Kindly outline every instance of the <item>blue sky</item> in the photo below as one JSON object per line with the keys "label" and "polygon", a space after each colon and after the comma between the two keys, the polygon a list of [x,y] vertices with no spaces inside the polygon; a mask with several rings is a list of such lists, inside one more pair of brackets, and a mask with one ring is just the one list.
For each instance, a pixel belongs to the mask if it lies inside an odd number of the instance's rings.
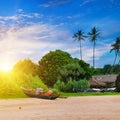
{"label": "blue sky", "polygon": [[[13,65],[18,61],[25,58],[29,58],[36,63],[47,53],[51,50],[61,49],[70,53],[72,57],[76,57],[79,58],[79,43],[74,41],[72,37],[74,33],[78,30],[83,30],[87,34],[91,29],[91,28],[95,26],[100,29],[101,33],[101,38],[97,39],[96,52],[96,67],[102,67],[106,64],[112,64],[114,57],[114,52],[112,53],[109,52],[111,48],[110,45],[114,43],[114,39],[120,36],[120,0],[0,0],[0,67],[4,64],[8,64],[9,66]],[[83,55],[83,59],[87,62],[92,65],[92,42],[91,44],[87,38],[86,40],[82,42]]]}

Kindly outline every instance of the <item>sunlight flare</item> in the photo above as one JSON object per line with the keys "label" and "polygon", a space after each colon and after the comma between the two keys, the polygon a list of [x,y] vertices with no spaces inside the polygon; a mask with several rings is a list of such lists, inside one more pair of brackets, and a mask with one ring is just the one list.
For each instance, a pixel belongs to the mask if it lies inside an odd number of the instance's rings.
{"label": "sunlight flare", "polygon": [[2,71],[6,71],[6,72],[11,70],[13,67],[11,64],[5,63],[7,64],[0,64],[0,70]]}

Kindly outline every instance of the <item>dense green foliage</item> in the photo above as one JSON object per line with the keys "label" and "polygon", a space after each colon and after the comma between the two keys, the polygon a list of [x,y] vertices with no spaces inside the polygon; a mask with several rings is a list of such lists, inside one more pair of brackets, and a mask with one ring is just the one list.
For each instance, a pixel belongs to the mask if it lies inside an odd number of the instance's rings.
{"label": "dense green foliage", "polygon": [[76,80],[76,81],[82,78],[84,78],[85,72],[83,68],[78,64],[80,63],[75,62],[77,63],[71,63],[66,65],[61,68],[63,69],[60,69],[59,74],[60,72],[59,79],[65,82],[67,82],[71,77],[72,80]]}
{"label": "dense green foliage", "polygon": [[70,63],[70,62],[72,59],[70,55],[66,52],[59,50],[55,50],[57,51],[51,51],[44,56],[42,58],[39,62],[40,72],[39,70],[40,77],[43,81],[43,82],[49,86],[53,86],[54,84],[57,80],[59,73],[59,69],[63,68],[61,67],[63,66],[69,63]]}
{"label": "dense green foliage", "polygon": [[77,60],[78,61],[80,66],[82,67],[85,72],[84,77],[85,79],[89,80],[89,78],[91,78],[93,74],[93,70],[90,66],[89,64],[82,60],[79,61],[76,57],[74,60],[76,61]]}
{"label": "dense green foliage", "polygon": [[[4,73],[0,72],[0,83],[1,81],[0,88],[0,98],[15,98],[28,97],[24,94],[23,89],[23,88],[26,89],[30,90],[34,89],[32,90],[37,90],[37,88],[42,88],[44,92],[42,93],[46,92],[46,93],[50,91],[51,89],[53,93],[51,94],[54,95],[59,95],[59,91],[56,89],[48,88],[41,80],[38,76],[34,76],[31,74],[26,74],[22,72],[18,72],[16,73],[12,71],[13,72],[8,73]],[[34,93],[34,91],[29,91],[32,92]]]}
{"label": "dense green foliage", "polygon": [[17,83],[21,86],[29,88],[35,88],[40,87],[44,88],[44,86],[46,86],[38,76],[39,76],[39,66],[31,61],[30,59],[25,59],[20,61],[19,61],[14,65],[13,72],[14,79],[16,79]]}
{"label": "dense green foliage", "polygon": [[108,64],[106,66],[105,64],[102,70],[102,73],[105,74],[109,74],[113,71],[110,70],[112,70],[112,66]]}
{"label": "dense green foliage", "polygon": [[19,97],[25,97],[24,93],[22,91],[17,83],[15,79],[13,79],[13,75],[9,73],[8,75],[8,73],[4,73],[0,72],[0,98],[12,98],[16,97],[14,98]]}
{"label": "dense green foliage", "polygon": [[88,81],[84,79],[83,79],[79,81],[75,81],[74,84],[74,88],[77,89],[86,90],[84,89],[90,88],[90,85]]}
{"label": "dense green foliage", "polygon": [[17,73],[13,72],[9,72],[11,73],[0,73],[0,82],[1,80],[0,89],[0,98],[16,98],[27,97],[24,93],[22,89],[22,88],[29,89],[34,89],[34,90],[38,88],[42,88],[44,90],[42,91],[48,92],[46,91],[52,90],[53,92],[52,96],[53,95],[56,95],[60,92],[56,89],[53,89],[49,88],[43,83],[39,77],[31,75],[32,74],[26,74],[22,72]]}
{"label": "dense green foliage", "polygon": [[93,69],[93,75],[97,75],[110,74],[120,74],[120,64],[117,64],[113,66],[109,64],[106,65],[105,64],[103,68],[97,68]]}
{"label": "dense green foliage", "polygon": [[72,62],[62,67],[59,72],[59,79],[62,81],[66,82],[70,79],[78,81],[78,80],[83,79],[84,79],[84,78],[88,80],[92,75],[92,70],[89,65],[90,64],[88,64],[81,60],[79,60],[76,58],[75,58],[71,61]]}
{"label": "dense green foliage", "polygon": [[[120,72],[120,66],[119,64],[113,65],[115,66],[110,65],[106,65],[102,68],[91,68],[89,64],[88,64],[82,60],[76,59],[78,58],[73,58],[66,52],[59,50],[55,50],[57,51],[51,51],[44,56],[42,58],[39,62],[39,66],[31,61],[30,59],[25,59],[20,61],[16,63],[13,70],[17,73],[18,72],[20,72],[34,76],[39,76],[43,82],[47,85],[52,87],[56,82],[58,79],[64,82],[66,82],[70,79],[78,81],[80,79],[85,79],[89,80],[92,75],[110,74],[119,74]],[[63,83],[62,83],[63,85],[65,84]]]}
{"label": "dense green foliage", "polygon": [[17,83],[21,88],[21,86],[27,88],[35,88],[33,89],[39,88],[43,88],[45,91],[47,88],[47,87],[38,76],[34,76],[31,74],[26,74],[22,72],[16,72],[18,73],[14,73],[13,78],[14,79],[15,79]]}
{"label": "dense green foliage", "polygon": [[39,66],[31,61],[30,59],[23,59],[25,60],[18,61],[14,66],[14,70],[17,74],[17,72],[22,72],[28,74],[33,74],[31,75],[35,76],[39,74]]}
{"label": "dense green foliage", "polygon": [[102,69],[103,68],[92,68],[92,71],[93,75],[102,75],[103,74]]}
{"label": "dense green foliage", "polygon": [[60,90],[61,91],[65,91],[65,83],[62,81],[58,80],[54,85],[54,88]]}
{"label": "dense green foliage", "polygon": [[120,64],[117,64],[113,66],[112,73],[116,74],[120,74]]}
{"label": "dense green foliage", "polygon": [[90,85],[88,81],[84,79],[78,80],[80,81],[74,81],[76,80],[68,79],[70,80],[66,82],[66,83],[62,81],[58,80],[54,85],[54,89],[55,88],[63,92],[73,92],[73,89],[79,90],[77,89],[81,90],[84,90],[91,87],[90,86]]}

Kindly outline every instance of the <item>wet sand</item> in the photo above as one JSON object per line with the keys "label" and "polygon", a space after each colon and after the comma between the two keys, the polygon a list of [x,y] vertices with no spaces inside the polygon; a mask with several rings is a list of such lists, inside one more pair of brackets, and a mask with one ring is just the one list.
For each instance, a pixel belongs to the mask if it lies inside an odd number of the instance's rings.
{"label": "wet sand", "polygon": [[3,100],[0,100],[0,120],[120,120],[120,96],[92,96],[90,97],[70,97],[65,99],[63,98],[59,98],[55,100],[48,100],[32,98],[16,99],[12,99],[6,100],[8,99]]}

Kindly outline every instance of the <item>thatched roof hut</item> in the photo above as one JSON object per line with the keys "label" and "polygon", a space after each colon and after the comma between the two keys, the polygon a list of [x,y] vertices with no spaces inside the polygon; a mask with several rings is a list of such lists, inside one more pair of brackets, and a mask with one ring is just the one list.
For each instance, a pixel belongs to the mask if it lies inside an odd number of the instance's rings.
{"label": "thatched roof hut", "polygon": [[101,88],[104,87],[102,88],[107,87],[114,87],[115,85],[115,83],[117,75],[100,75],[96,76],[91,76],[93,77],[89,80],[91,87],[100,88]]}
{"label": "thatched roof hut", "polygon": [[99,81],[95,79],[90,79],[89,81],[91,89],[92,88],[102,88],[106,87],[106,83]]}

